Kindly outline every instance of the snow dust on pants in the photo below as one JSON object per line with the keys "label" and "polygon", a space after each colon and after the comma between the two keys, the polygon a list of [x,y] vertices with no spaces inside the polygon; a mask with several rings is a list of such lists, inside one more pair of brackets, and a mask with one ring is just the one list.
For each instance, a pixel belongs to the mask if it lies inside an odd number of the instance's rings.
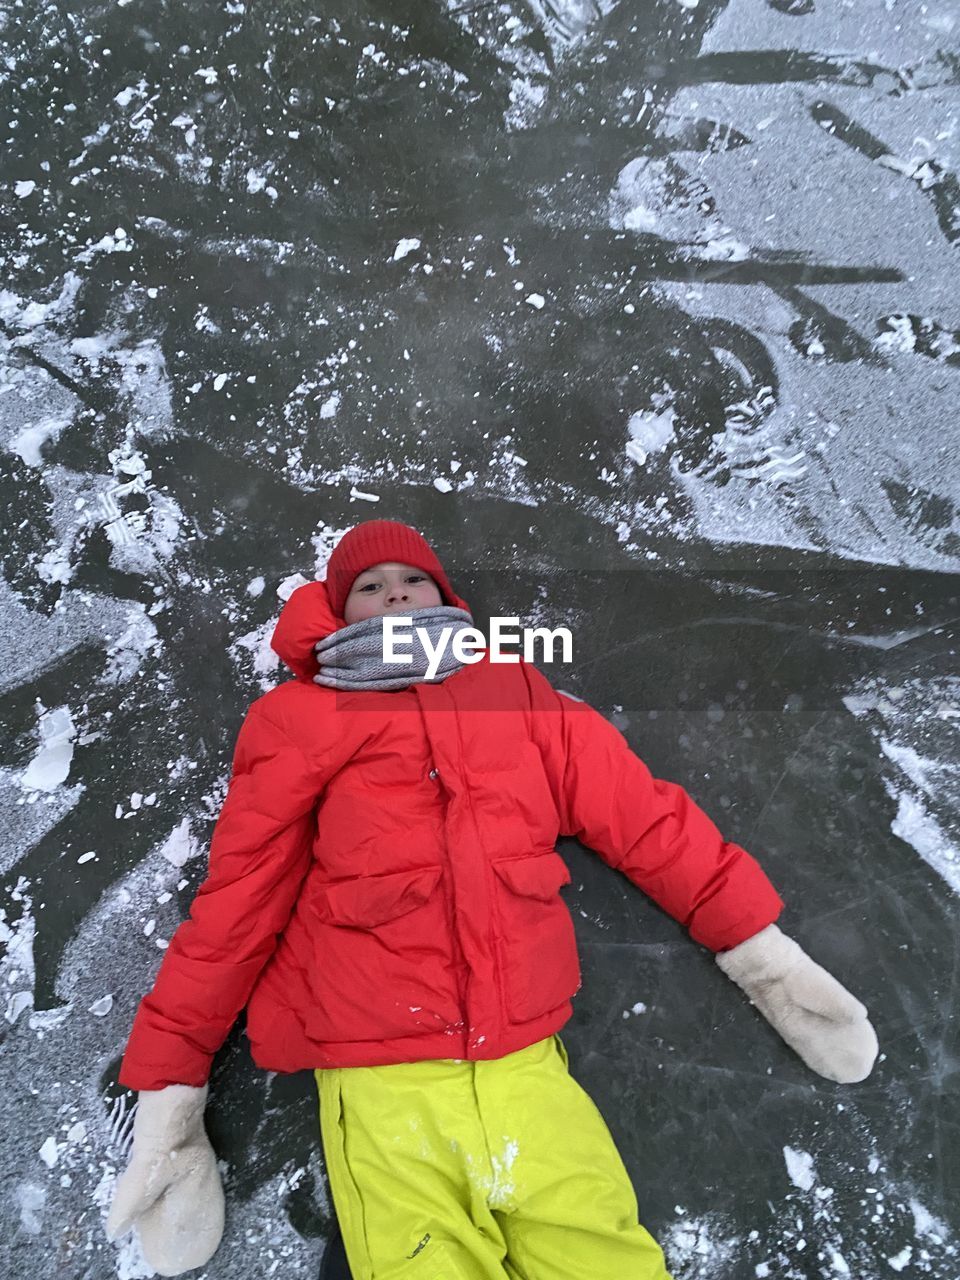
{"label": "snow dust on pants", "polygon": [[429,1060],[406,1064],[316,1070],[322,1139],[333,1199],[354,1280],[612,1280],[670,1280],[660,1246],[638,1220],[637,1198],[611,1135],[595,1104],[569,1073],[566,1049],[556,1035],[494,1061]]}

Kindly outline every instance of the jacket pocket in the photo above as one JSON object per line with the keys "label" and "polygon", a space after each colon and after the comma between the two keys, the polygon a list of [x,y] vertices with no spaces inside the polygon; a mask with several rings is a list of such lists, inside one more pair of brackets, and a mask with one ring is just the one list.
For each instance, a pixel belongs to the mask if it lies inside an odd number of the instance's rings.
{"label": "jacket pocket", "polygon": [[405,915],[426,903],[437,885],[443,869],[437,866],[414,871],[407,871],[321,884],[314,888],[311,903],[315,917],[325,923],[353,927],[370,928]]}
{"label": "jacket pocket", "polygon": [[315,1040],[334,1043],[394,1039],[452,1028],[459,1018],[459,1005],[441,866],[313,885],[307,893],[307,921],[313,949],[312,1004],[305,1017],[305,1032]]}
{"label": "jacket pocket", "polygon": [[496,875],[497,943],[506,1017],[513,1023],[525,1022],[544,1015],[568,1001],[580,987],[581,976],[573,921],[568,908],[560,895],[560,889],[571,881],[569,870],[558,852],[552,851],[523,857],[497,860],[492,865]]}

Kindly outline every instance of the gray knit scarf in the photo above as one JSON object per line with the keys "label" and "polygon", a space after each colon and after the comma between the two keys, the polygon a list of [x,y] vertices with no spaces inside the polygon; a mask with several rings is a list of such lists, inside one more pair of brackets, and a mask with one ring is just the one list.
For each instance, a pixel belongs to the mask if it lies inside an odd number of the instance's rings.
{"label": "gray knit scarf", "polygon": [[473,624],[472,614],[454,606],[440,605],[411,611],[407,616],[411,619],[409,632],[412,643],[398,646],[401,652],[411,654],[410,663],[383,661],[384,643],[383,618],[379,615],[345,626],[315,644],[314,649],[321,670],[312,679],[319,684],[343,690],[396,690],[419,682],[440,683],[465,665],[452,654],[452,635],[448,640],[434,677],[428,682],[426,674],[429,664],[429,656],[416,631],[417,626],[425,630],[435,652],[444,626],[459,629]]}

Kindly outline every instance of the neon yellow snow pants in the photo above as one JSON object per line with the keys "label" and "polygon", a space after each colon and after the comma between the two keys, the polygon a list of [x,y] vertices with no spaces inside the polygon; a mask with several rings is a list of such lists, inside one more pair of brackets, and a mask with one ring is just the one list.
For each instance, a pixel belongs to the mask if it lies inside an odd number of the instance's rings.
{"label": "neon yellow snow pants", "polygon": [[354,1280],[613,1280],[670,1280],[659,1245],[639,1222],[636,1195],[610,1133],[593,1101],[569,1073],[567,1053],[557,1035],[500,1059],[475,1062],[447,1059],[373,1067],[316,1069],[321,1133],[332,1194]]}

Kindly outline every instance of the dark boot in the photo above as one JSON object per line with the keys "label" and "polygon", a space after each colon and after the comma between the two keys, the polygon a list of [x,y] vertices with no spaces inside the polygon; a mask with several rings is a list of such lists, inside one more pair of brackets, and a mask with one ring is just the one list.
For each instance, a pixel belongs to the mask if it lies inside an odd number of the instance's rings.
{"label": "dark boot", "polygon": [[341,1234],[338,1226],[334,1224],[333,1230],[326,1247],[322,1260],[319,1276],[319,1280],[353,1280],[348,1264]]}

